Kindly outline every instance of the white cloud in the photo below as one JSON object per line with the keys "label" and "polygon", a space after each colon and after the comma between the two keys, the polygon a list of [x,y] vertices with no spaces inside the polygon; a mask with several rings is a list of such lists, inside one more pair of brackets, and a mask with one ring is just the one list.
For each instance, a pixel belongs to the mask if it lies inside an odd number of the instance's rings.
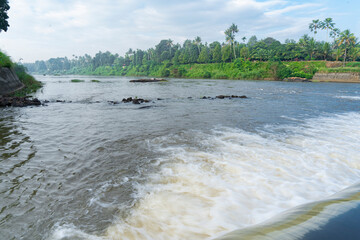
{"label": "white cloud", "polygon": [[16,59],[21,57],[26,61],[33,61],[37,59],[47,59],[51,57],[81,55],[87,53],[93,55],[100,50],[104,51],[108,50],[123,55],[129,48],[138,49],[147,49],[154,46],[162,39],[170,38],[181,43],[186,39],[194,39],[197,35],[202,38],[203,42],[224,41],[223,31],[233,23],[237,24],[240,30],[237,37],[256,35],[260,38],[271,36],[281,40],[288,38],[297,38],[307,32],[307,24],[309,20],[317,18],[326,11],[325,5],[310,1],[270,0],[186,0],[178,1],[156,0],[150,1],[142,0],[10,0],[10,27],[8,32],[0,34],[0,48],[5,50]]}

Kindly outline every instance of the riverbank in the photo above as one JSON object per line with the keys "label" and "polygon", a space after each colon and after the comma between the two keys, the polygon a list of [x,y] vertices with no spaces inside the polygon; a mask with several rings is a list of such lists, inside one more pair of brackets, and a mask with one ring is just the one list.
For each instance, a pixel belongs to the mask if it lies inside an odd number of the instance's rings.
{"label": "riverbank", "polygon": [[[127,66],[100,66],[94,69],[84,68],[75,68],[65,71],[53,71],[39,74],[68,75],[83,75],[106,76],[127,76],[161,78],[167,77],[174,78],[197,79],[224,79],[243,80],[296,81],[311,82],[309,81],[320,82],[360,82],[342,74],[343,77],[332,77],[333,74],[347,73],[348,74],[360,72],[360,65],[356,62],[347,63],[346,67],[342,67],[342,62],[318,61],[291,61],[287,62],[275,61],[249,61],[241,59],[237,59],[233,62],[225,63],[191,64],[174,64],[170,62],[160,64],[156,64],[136,66],[131,65]],[[326,74],[320,79],[314,78],[317,73]]]}
{"label": "riverbank", "polygon": [[4,53],[0,52],[0,107],[11,106],[21,107],[25,106],[40,105],[40,102],[36,98],[31,100],[29,95],[35,92],[42,87],[42,83],[38,81],[32,76],[27,73],[25,67],[21,65],[12,62],[10,58]]}

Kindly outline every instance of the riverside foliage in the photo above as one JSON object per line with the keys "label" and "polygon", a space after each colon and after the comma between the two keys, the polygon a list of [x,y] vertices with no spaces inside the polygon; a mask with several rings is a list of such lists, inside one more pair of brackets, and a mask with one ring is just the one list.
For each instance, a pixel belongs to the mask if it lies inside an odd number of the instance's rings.
{"label": "riverside foliage", "polygon": [[[192,40],[187,40],[182,44],[174,44],[171,39],[162,40],[154,47],[147,50],[135,50],[129,49],[124,56],[108,52],[99,52],[93,57],[87,54],[83,56],[73,56],[73,59],[64,58],[52,58],[46,61],[38,61],[26,65],[30,72],[45,74],[69,74],[149,76],[168,77],[238,79],[263,79],[267,78],[278,79],[289,77],[296,77],[311,78],[316,71],[322,70],[326,71],[326,61],[344,61],[349,60],[356,61],[360,60],[360,45],[353,36],[351,42],[343,38],[347,30],[342,33],[335,28],[331,18],[327,18],[324,22],[315,19],[309,26],[309,30],[314,31],[314,38],[306,34],[297,41],[289,39],[283,43],[271,37],[260,40],[255,36],[250,37],[248,42],[244,36],[241,43],[235,40],[235,34],[239,31],[234,23],[225,32],[226,43],[214,42],[204,44],[199,36]],[[315,34],[321,29],[326,30],[332,38],[332,42],[315,40]]]}
{"label": "riverside foliage", "polygon": [[17,91],[12,94],[11,95],[19,97],[22,97],[35,92],[40,88],[42,87],[42,86],[41,82],[37,81],[34,77],[30,75],[26,72],[26,68],[22,65],[15,63],[13,63],[9,57],[5,54],[1,52],[0,53],[0,67],[2,67],[13,68],[16,74],[25,87]]}

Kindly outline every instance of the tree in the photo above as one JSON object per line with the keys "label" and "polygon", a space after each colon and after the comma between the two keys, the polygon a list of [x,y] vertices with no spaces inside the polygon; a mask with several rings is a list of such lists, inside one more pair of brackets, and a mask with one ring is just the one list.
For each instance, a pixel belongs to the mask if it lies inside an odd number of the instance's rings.
{"label": "tree", "polygon": [[309,24],[309,28],[311,32],[314,32],[314,39],[317,33],[317,31],[322,25],[322,21],[321,23],[319,19],[315,19],[317,20],[312,20],[312,23]]}
{"label": "tree", "polygon": [[167,44],[169,47],[170,56],[172,56],[171,50],[174,44],[173,45],[173,40],[169,39],[167,43]]}
{"label": "tree", "polygon": [[247,44],[249,48],[250,47],[251,48],[252,47],[258,42],[257,38],[254,34],[254,36],[250,37],[250,39],[249,39]]}
{"label": "tree", "polygon": [[226,43],[227,41],[230,47],[231,47],[234,40],[235,39],[233,33],[231,29],[230,28],[228,29],[223,33],[225,33],[225,37]]}
{"label": "tree", "polygon": [[8,5],[8,0],[0,0],[0,33],[3,29],[5,32],[7,31],[9,26],[8,21],[9,16],[8,18],[7,12],[10,8],[9,3]]}
{"label": "tree", "polygon": [[329,30],[333,30],[334,28],[335,22],[334,24],[332,18],[327,18],[322,22],[321,27],[321,28],[326,30],[327,32],[327,42],[328,40],[329,34]]}
{"label": "tree", "polygon": [[229,27],[231,28],[229,28],[232,33],[233,38],[232,41],[233,48],[234,54],[234,58],[236,59],[235,44],[234,45],[235,41],[235,34],[239,32],[237,25],[234,24],[234,23]]}
{"label": "tree", "polygon": [[243,57],[246,61],[249,57],[249,48],[247,47],[243,47],[242,49],[241,47],[240,53],[241,57]]}
{"label": "tree", "polygon": [[322,49],[323,51],[324,60],[327,61],[327,59],[331,52],[331,47],[329,43],[327,42],[325,42]]}
{"label": "tree", "polygon": [[222,59],[221,48],[220,44],[217,44],[214,49],[213,52],[212,56],[213,62],[220,63]]}
{"label": "tree", "polygon": [[356,61],[359,56],[360,58],[360,47],[353,47],[349,53],[349,54],[353,60],[354,61]]}
{"label": "tree", "polygon": [[344,30],[340,35],[338,42],[338,46],[343,46],[344,48],[344,54],[343,67],[345,67],[346,60],[347,56],[347,52],[351,45],[355,45],[356,41],[356,39],[353,33],[350,32],[350,30]]}
{"label": "tree", "polygon": [[334,43],[336,41],[336,37],[337,39],[340,35],[340,29],[336,28],[333,28],[330,33],[329,35],[334,39]]}
{"label": "tree", "polygon": [[200,53],[198,60],[199,63],[208,63],[210,62],[210,58],[208,50],[209,49],[205,46],[203,46]]}
{"label": "tree", "polygon": [[197,36],[194,41],[194,42],[197,46],[198,50],[199,55],[200,53],[200,45],[202,40],[201,39],[199,36]]}
{"label": "tree", "polygon": [[231,46],[229,45],[227,45],[223,47],[222,50],[222,58],[223,62],[227,62],[231,61]]}

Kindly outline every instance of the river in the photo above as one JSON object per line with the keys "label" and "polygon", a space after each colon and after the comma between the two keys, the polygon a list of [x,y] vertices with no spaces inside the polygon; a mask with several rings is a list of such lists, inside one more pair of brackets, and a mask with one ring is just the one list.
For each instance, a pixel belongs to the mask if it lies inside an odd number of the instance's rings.
{"label": "river", "polygon": [[[19,108],[0,108],[0,239],[40,239],[49,240],[82,239],[212,239],[223,236],[234,230],[243,231],[275,217],[286,216],[286,211],[303,204],[313,204],[327,199],[349,187],[351,197],[359,192],[360,162],[360,85],[335,83],[299,83],[252,81],[171,79],[167,82],[149,83],[130,83],[127,77],[50,76],[36,76],[46,85],[35,96],[43,101],[48,100],[47,106]],[[152,100],[139,105],[120,102],[125,97],[136,97]],[[247,99],[200,99],[218,95],[247,95]],[[356,197],[348,201],[356,205],[360,199]],[[85,80],[78,83],[69,82],[74,78]],[[332,216],[337,216],[344,211],[333,211]],[[293,239],[305,237],[298,233]],[[94,78],[101,82],[90,82]],[[119,101],[115,105],[108,101]],[[349,207],[339,203],[344,209]]]}

